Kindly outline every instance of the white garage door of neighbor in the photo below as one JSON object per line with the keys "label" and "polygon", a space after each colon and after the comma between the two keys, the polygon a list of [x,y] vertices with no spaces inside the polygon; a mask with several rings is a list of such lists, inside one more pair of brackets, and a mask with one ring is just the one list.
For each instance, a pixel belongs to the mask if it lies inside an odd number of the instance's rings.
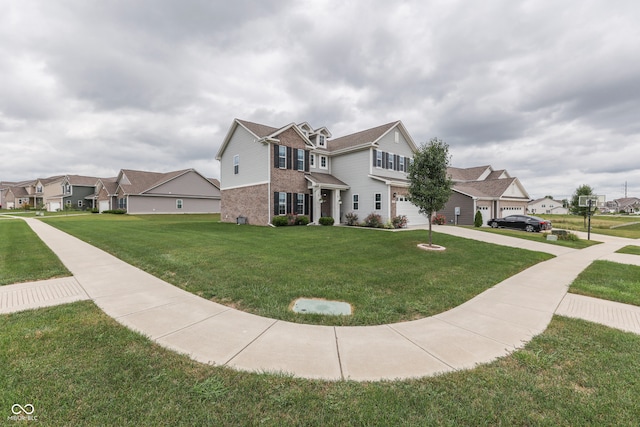
{"label": "white garage door of neighbor", "polygon": [[49,211],[51,212],[55,212],[59,210],[60,210],[60,203],[58,202],[50,202],[49,205]]}
{"label": "white garage door of neighbor", "polygon": [[485,206],[481,206],[477,209],[480,210],[482,217],[482,226],[488,226],[488,222],[491,218],[490,211],[489,207]]}
{"label": "white garage door of neighbor", "polygon": [[109,201],[107,200],[105,201],[99,201],[99,211],[100,213],[106,210],[109,210]]}
{"label": "white garage door of neighbor", "polygon": [[405,215],[407,218],[407,226],[427,225],[429,222],[427,216],[419,213],[419,208],[406,199],[406,197],[402,196],[398,196],[396,203],[396,215]]}

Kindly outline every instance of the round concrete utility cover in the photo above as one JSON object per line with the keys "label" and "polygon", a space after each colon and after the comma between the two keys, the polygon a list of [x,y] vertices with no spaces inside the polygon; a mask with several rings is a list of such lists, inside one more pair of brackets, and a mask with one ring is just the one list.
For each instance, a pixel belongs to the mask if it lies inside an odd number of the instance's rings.
{"label": "round concrete utility cover", "polygon": [[352,315],[352,310],[351,305],[345,302],[324,300],[320,299],[310,299],[300,298],[295,301],[292,310],[297,313],[308,314],[340,315]]}

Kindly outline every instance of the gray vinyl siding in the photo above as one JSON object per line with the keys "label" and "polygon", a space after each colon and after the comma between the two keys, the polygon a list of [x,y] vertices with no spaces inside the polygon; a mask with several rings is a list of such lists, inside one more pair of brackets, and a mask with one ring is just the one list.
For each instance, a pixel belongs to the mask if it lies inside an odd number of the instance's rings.
{"label": "gray vinyl siding", "polygon": [[473,198],[463,194],[453,191],[444,208],[436,213],[443,214],[446,218],[447,223],[450,224],[454,223],[455,211],[455,207],[460,207],[460,215],[458,218],[458,225],[473,225],[475,216],[475,211],[476,207]]}
{"label": "gray vinyl siding", "polygon": [[[342,192],[341,218],[341,222],[344,222],[344,215],[351,212],[357,213],[360,221],[364,220],[366,216],[373,212],[382,215],[384,222],[388,219],[389,204],[388,195],[388,186],[382,182],[368,177],[369,173],[371,161],[371,150],[368,149],[339,156],[332,158],[332,167],[333,175],[350,186],[350,189]],[[380,210],[375,210],[375,201],[374,197],[375,193],[381,193],[382,197],[382,205]],[[353,194],[358,194],[359,198],[359,208],[356,212],[352,208]]]}
{"label": "gray vinyl siding", "polygon": [[[216,213],[220,212],[220,200],[210,199],[206,199],[191,197],[177,197],[139,196],[128,196],[127,214],[151,214],[155,213],[159,214],[180,213]],[[176,202],[180,198],[183,202],[183,208],[178,210]]]}
{"label": "gray vinyl siding", "polygon": [[159,186],[145,193],[146,194],[166,195],[185,196],[191,196],[220,197],[220,190],[215,187],[212,183],[201,176],[197,173],[192,171]]}
{"label": "gray vinyl siding", "polygon": [[[377,141],[379,146],[377,150],[409,158],[413,157],[413,153],[407,141],[398,129],[399,137],[399,142],[395,143],[395,135],[396,129],[393,129]],[[407,173],[385,168],[378,168],[373,165],[373,158],[371,158],[371,168],[372,174],[399,179],[406,179]]]}
{"label": "gray vinyl siding", "polygon": [[[220,159],[221,189],[237,187],[267,182],[269,173],[268,169],[270,165],[269,156],[271,145],[259,143],[255,141],[255,137],[241,126],[237,126],[231,138]],[[239,173],[234,175],[234,167],[233,160],[235,155],[239,155]]]}

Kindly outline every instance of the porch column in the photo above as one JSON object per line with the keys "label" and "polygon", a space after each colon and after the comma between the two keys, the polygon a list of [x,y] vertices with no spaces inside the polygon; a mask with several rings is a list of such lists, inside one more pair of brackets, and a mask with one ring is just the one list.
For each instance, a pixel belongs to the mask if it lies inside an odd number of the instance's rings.
{"label": "porch column", "polygon": [[333,191],[333,209],[332,216],[334,219],[334,225],[338,225],[340,223],[340,219],[341,197],[341,192],[338,188]]}
{"label": "porch column", "polygon": [[320,186],[314,185],[312,189],[313,189],[312,197],[313,199],[313,215],[314,221],[312,222],[319,225],[319,219],[321,216],[322,198]]}

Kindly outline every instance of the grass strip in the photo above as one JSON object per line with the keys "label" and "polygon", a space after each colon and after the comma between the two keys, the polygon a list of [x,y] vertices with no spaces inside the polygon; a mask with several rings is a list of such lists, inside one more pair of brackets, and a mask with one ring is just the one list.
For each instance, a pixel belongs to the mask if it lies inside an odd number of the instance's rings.
{"label": "grass strip", "polygon": [[0,285],[12,284],[22,282],[41,280],[71,275],[69,271],[63,266],[59,259],[39,238],[23,220],[1,220],[0,225]]}
{"label": "grass strip", "polygon": [[607,261],[594,261],[589,267],[579,274],[579,275],[571,285],[569,291],[578,294],[612,301],[640,306],[640,266],[630,265]]}
{"label": "grass strip", "polygon": [[514,354],[475,369],[415,380],[360,383],[348,381],[328,382],[297,379],[284,375],[245,373],[198,363],[158,346],[142,336],[123,327],[105,315],[90,301],[0,316],[0,416],[8,417],[13,404],[33,404],[39,424],[50,426],[85,425],[159,426],[223,425],[228,426],[265,425],[272,426],[297,425],[635,425],[638,419],[640,386],[640,336],[573,319],[555,317],[547,330]]}

